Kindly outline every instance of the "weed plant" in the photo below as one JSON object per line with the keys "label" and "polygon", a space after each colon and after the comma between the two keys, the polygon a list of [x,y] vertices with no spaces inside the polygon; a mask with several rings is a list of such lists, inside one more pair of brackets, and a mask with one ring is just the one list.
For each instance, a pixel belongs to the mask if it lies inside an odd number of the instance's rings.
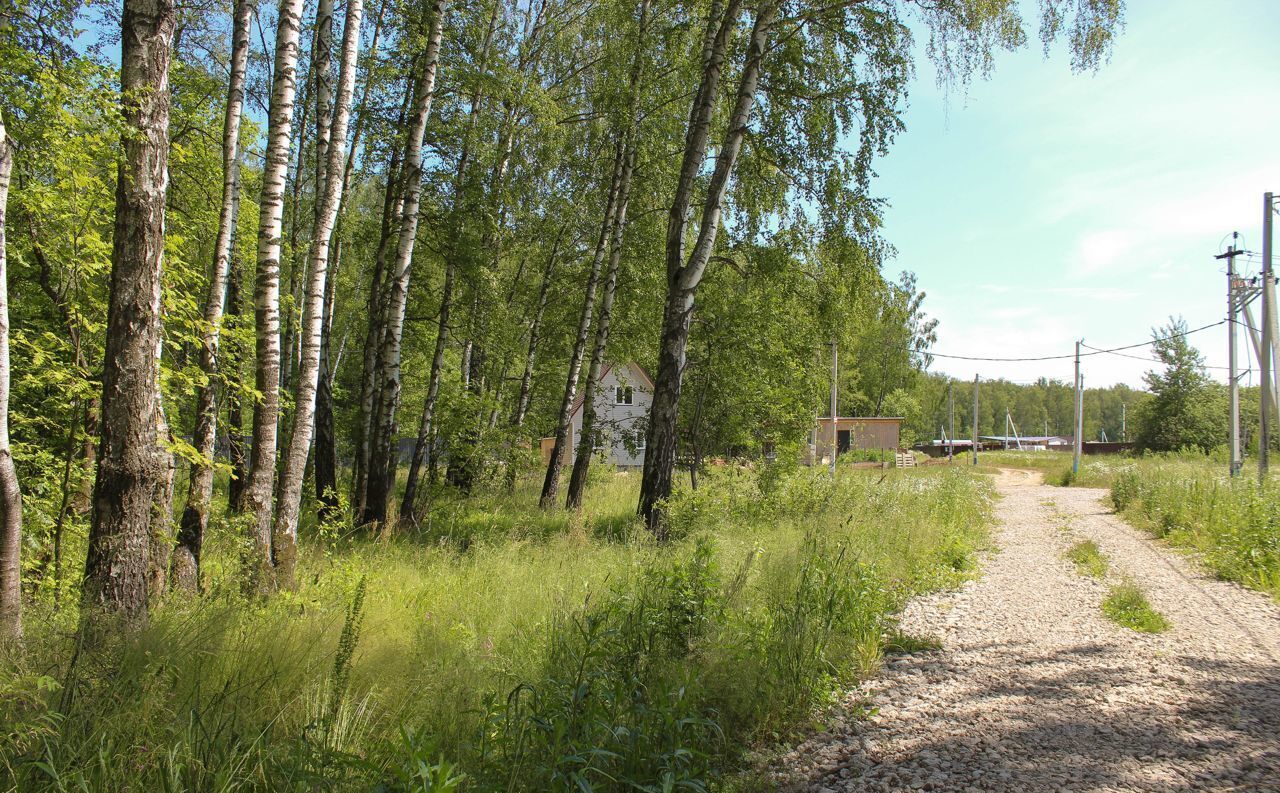
{"label": "weed plant", "polygon": [[198,598],[172,596],[155,607],[145,629],[116,635],[94,650],[77,647],[74,610],[35,598],[28,608],[25,645],[0,650],[0,790],[221,791],[575,791],[708,790],[738,763],[744,749],[785,736],[845,685],[874,670],[903,600],[919,592],[955,584],[970,574],[991,515],[986,481],[965,470],[840,471],[834,481],[823,472],[768,466],[711,471],[697,491],[680,490],[669,503],[673,540],[659,547],[634,519],[637,477],[607,471],[592,483],[581,514],[536,509],[536,482],[508,494],[500,484],[467,500],[436,493],[420,532],[369,538],[333,520],[304,533],[298,589],[264,600],[244,599],[237,581],[238,534],[230,522],[213,526],[205,556],[205,594]]}
{"label": "weed plant", "polygon": [[1102,602],[1102,610],[1105,616],[1118,624],[1136,631],[1148,633],[1158,633],[1166,631],[1169,627],[1167,619],[1152,607],[1139,587],[1133,583],[1127,581],[1111,588],[1106,599]]}
{"label": "weed plant", "polygon": [[1066,558],[1074,563],[1079,574],[1100,579],[1105,578],[1109,569],[1109,559],[1092,540],[1085,540],[1076,543],[1067,551]]}

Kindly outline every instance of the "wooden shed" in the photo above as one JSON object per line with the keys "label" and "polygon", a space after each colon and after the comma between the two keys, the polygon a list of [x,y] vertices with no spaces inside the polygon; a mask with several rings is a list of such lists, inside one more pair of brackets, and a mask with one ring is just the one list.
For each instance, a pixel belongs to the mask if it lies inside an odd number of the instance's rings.
{"label": "wooden shed", "polygon": [[873,450],[897,450],[900,445],[900,433],[903,417],[818,417],[810,434],[805,463],[810,464],[818,463],[823,464],[830,462],[834,439],[837,453],[843,453],[854,449]]}

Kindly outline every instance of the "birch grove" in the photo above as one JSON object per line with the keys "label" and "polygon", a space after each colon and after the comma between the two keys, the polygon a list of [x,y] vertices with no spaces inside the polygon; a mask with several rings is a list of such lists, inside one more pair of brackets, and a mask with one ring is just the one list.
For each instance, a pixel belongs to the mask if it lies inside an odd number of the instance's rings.
{"label": "birch grove", "polygon": [[[429,3],[234,0],[194,11],[160,0],[126,0],[117,19],[75,3],[19,0],[0,31],[0,305],[0,633],[9,638],[75,618],[93,639],[144,626],[150,613],[238,592],[264,607],[293,602],[377,542],[466,554],[491,531],[538,534],[567,507],[575,527],[630,536],[631,526],[669,543],[669,504],[712,463],[766,465],[782,454],[798,458],[827,402],[828,368],[816,365],[834,336],[849,366],[839,385],[846,409],[875,413],[911,401],[937,333],[913,274],[889,275],[873,169],[900,131],[914,36],[928,35],[943,79],[957,86],[1027,39],[1018,4],[703,0],[497,0]],[[1075,68],[1102,62],[1120,14],[1117,4],[1046,1],[1041,10],[1042,36],[1068,38]],[[591,499],[617,487],[627,513],[605,528]],[[467,509],[525,510],[517,520],[463,521]],[[340,720],[332,712],[314,723],[331,732]]]}

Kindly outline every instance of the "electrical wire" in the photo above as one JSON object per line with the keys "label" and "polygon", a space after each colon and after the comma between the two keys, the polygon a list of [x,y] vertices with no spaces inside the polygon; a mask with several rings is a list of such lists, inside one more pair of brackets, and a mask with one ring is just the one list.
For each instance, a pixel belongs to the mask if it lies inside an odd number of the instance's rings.
{"label": "electrical wire", "polygon": [[[954,355],[927,351],[922,354],[935,358],[987,362],[1027,362],[1075,359],[1075,354],[1028,357],[989,357]],[[1227,318],[1216,322],[1182,332],[1143,342],[1106,349],[1089,348],[1092,352],[1080,353],[1081,357],[1112,353],[1125,350],[1148,346],[1157,342],[1182,337],[1228,323]]]}

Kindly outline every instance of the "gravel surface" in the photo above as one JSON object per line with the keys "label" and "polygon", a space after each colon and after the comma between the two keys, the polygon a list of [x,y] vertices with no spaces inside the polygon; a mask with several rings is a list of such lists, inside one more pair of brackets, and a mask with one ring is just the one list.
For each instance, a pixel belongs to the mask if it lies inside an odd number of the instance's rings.
{"label": "gravel surface", "polygon": [[[826,732],[815,735],[779,760],[771,772],[778,789],[793,791],[1280,791],[1280,609],[1266,596],[1207,576],[1189,559],[1142,534],[1112,514],[1106,490],[1044,486],[1032,472],[1005,470],[998,477],[996,552],[985,561],[983,577],[956,591],[918,599],[906,609],[902,627],[906,633],[940,638],[943,650],[888,659],[882,674],[851,693]],[[1109,585],[1128,576],[1172,625],[1165,634],[1151,635],[1131,631],[1103,618],[1100,607]],[[1111,560],[1111,571],[1103,582],[1080,575],[1062,555],[1072,543],[1091,538]]]}

